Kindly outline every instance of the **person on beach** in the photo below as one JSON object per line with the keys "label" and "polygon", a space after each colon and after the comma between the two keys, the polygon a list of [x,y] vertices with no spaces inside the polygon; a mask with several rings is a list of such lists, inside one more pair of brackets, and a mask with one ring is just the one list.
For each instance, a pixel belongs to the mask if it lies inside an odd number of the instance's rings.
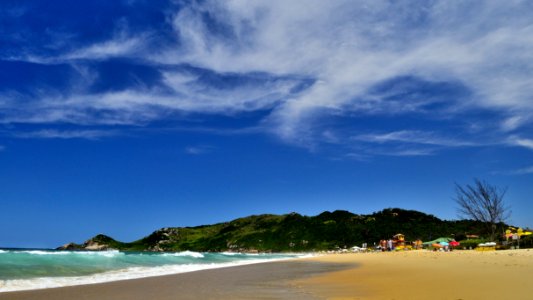
{"label": "person on beach", "polygon": [[386,250],[387,246],[387,241],[385,240],[380,240],[380,247],[382,252],[384,252]]}
{"label": "person on beach", "polygon": [[388,251],[392,251],[393,249],[393,243],[391,239],[390,238],[387,242],[387,249]]}

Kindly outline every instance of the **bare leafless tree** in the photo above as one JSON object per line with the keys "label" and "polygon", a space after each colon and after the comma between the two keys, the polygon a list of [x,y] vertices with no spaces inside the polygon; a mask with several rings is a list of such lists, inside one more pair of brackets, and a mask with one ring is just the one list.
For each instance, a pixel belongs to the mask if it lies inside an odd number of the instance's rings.
{"label": "bare leafless tree", "polygon": [[511,212],[509,207],[505,204],[503,199],[506,193],[507,188],[502,189],[487,183],[476,178],[473,185],[467,184],[466,186],[462,186],[456,183],[456,195],[455,200],[458,205],[458,211],[461,216],[483,222],[488,225],[488,230],[491,234],[491,241],[494,241],[496,234],[496,228],[497,224],[503,222],[509,218]]}

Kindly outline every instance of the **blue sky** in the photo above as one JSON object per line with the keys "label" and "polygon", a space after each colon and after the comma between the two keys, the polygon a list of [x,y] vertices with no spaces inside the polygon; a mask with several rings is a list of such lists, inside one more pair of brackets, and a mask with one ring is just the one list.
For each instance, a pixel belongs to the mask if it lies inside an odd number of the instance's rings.
{"label": "blue sky", "polygon": [[476,177],[508,189],[506,199],[512,210],[511,224],[533,227],[533,66],[533,4],[529,1],[454,2],[450,1],[196,1],[78,1],[25,1],[0,2],[0,246],[52,247],[71,241],[80,242],[100,232],[128,242],[164,226],[189,226],[219,222],[252,214],[297,212],[311,216],[326,210],[344,209],[357,213],[369,213],[390,207],[416,209],[446,219],[458,219],[453,201],[454,183],[469,184]]}

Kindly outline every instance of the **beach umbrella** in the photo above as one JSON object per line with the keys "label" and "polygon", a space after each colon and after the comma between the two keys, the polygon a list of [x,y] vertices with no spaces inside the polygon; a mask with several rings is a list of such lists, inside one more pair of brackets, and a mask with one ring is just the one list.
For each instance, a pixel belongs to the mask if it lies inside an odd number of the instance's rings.
{"label": "beach umbrella", "polygon": [[435,243],[431,245],[433,248],[442,248],[443,246],[439,243]]}
{"label": "beach umbrella", "polygon": [[449,242],[449,244],[451,247],[455,247],[460,245],[460,243],[454,240],[454,241]]}
{"label": "beach umbrella", "polygon": [[442,241],[438,243],[441,245],[444,246],[449,246],[449,243],[447,242]]}
{"label": "beach umbrella", "polygon": [[441,237],[439,238],[438,238],[434,240],[422,243],[424,244],[422,245],[431,245],[437,243],[444,242],[448,242],[453,240],[453,238],[445,237]]}

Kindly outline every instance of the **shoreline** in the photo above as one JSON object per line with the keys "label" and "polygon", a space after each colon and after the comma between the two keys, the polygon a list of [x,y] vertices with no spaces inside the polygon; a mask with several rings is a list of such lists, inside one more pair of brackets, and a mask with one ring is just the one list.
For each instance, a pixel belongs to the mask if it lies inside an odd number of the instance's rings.
{"label": "shoreline", "polygon": [[[102,284],[119,281],[123,281],[175,275],[193,272],[219,269],[222,268],[231,268],[256,264],[287,261],[312,257],[312,254],[303,254],[274,258],[262,258],[257,254],[258,259],[250,260],[246,259],[217,263],[212,262],[171,264],[156,266],[142,266],[125,269],[110,270],[104,272],[85,275],[69,276],[56,276],[36,278],[5,280],[4,282],[0,279],[0,295],[4,293],[51,289],[56,288],[72,287],[86,285]],[[189,256],[196,257],[196,253],[203,258],[202,253],[185,251],[186,252],[179,252],[180,256]],[[99,254],[100,252],[94,252]]]}
{"label": "shoreline", "polygon": [[26,279],[14,279],[15,282],[31,281],[26,288],[9,290],[9,287],[3,287],[0,279],[0,285],[4,290],[0,289],[0,295],[4,293],[29,291],[81,286],[88,285],[102,284],[119,281],[124,281],[158,277],[169,276],[194,272],[205,271],[228,268],[233,268],[257,264],[288,261],[298,259],[308,258],[308,255],[303,257],[250,260],[220,263],[192,264],[193,265],[186,264],[166,265],[150,267],[139,267],[132,269],[114,270],[82,276],[62,277],[50,277]]}
{"label": "shoreline", "polygon": [[133,300],[150,299],[164,300],[171,299],[320,299],[307,291],[293,284],[294,281],[326,273],[344,270],[355,267],[350,263],[344,263],[316,261],[303,258],[220,268],[168,275],[140,278],[102,283],[33,290],[6,292],[0,293],[0,299],[19,300],[48,299],[129,299]]}
{"label": "shoreline", "polygon": [[493,251],[486,252],[457,250],[452,252],[412,251],[372,253],[328,254],[321,256],[206,270],[170,275],[86,285],[25,291],[0,293],[0,299],[21,300],[44,299],[157,299],[309,299],[469,299],[531,299],[531,294],[528,290],[529,279],[533,277],[533,249]]}

